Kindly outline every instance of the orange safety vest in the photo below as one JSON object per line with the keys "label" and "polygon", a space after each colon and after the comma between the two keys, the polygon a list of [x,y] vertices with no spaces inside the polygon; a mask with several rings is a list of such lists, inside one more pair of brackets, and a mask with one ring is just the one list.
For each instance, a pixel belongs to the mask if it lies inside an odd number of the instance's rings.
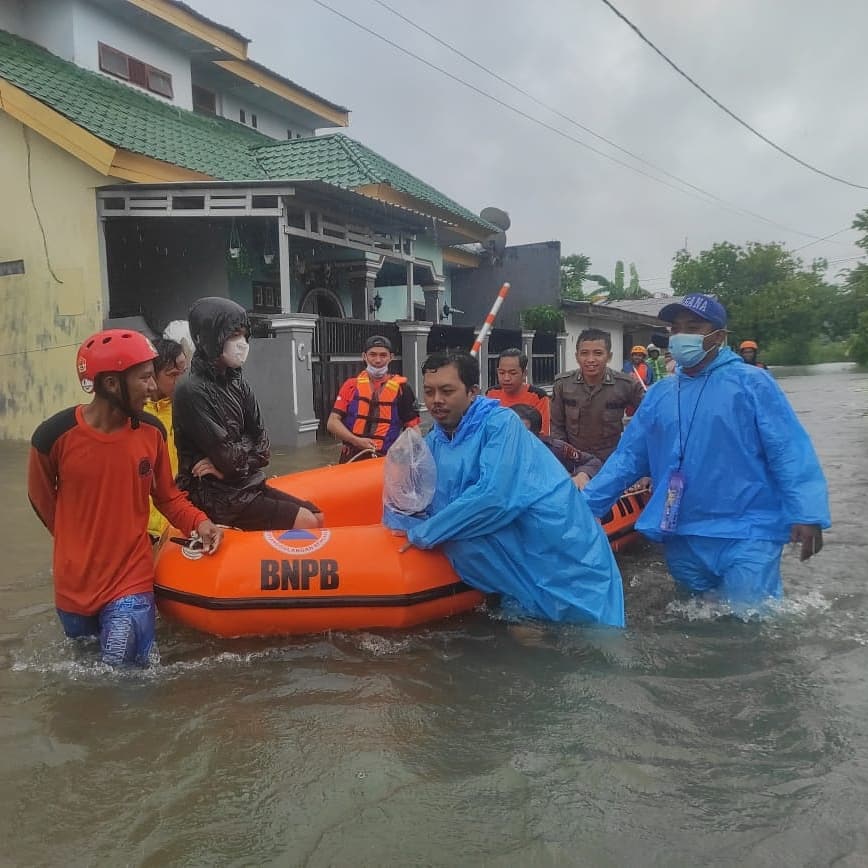
{"label": "orange safety vest", "polygon": [[380,451],[393,424],[395,403],[402,385],[407,382],[405,377],[394,375],[388,377],[378,393],[373,392],[371,380],[367,371],[362,371],[356,379],[357,403],[356,416],[351,429],[353,434],[370,438],[376,442]]}

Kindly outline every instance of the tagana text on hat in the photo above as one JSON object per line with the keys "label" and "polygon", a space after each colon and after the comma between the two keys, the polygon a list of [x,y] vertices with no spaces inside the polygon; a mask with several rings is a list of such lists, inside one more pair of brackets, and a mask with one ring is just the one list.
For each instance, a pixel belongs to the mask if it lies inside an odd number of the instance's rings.
{"label": "tagana text on hat", "polygon": [[384,336],[380,335],[373,335],[366,340],[364,347],[365,352],[375,347],[382,347],[392,352],[393,349],[390,340]]}
{"label": "tagana text on hat", "polygon": [[671,323],[679,312],[686,311],[692,313],[706,320],[719,329],[725,328],[727,321],[727,312],[721,303],[712,296],[698,293],[685,296],[678,301],[668,304],[658,313],[658,318]]}

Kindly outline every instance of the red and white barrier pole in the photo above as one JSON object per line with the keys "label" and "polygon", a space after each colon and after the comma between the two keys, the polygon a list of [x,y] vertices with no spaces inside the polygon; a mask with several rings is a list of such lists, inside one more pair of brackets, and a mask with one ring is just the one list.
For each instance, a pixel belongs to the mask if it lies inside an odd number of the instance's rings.
{"label": "red and white barrier pole", "polygon": [[506,281],[501,287],[490,311],[486,318],[484,323],[470,352],[470,356],[477,357],[482,344],[488,335],[501,306],[510,288],[510,284]]}

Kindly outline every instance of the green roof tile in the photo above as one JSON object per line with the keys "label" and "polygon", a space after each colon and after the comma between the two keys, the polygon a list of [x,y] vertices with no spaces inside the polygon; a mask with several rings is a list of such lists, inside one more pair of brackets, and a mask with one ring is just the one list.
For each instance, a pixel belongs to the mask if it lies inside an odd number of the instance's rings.
{"label": "green roof tile", "polygon": [[309,137],[279,142],[227,119],[202,115],[167,104],[139,90],[101,74],[77,67],[27,40],[0,30],[0,76],[98,137],[115,146],[223,180],[318,180],[345,189],[383,183],[493,233],[498,228],[365,146],[342,134]]}
{"label": "green roof tile", "polygon": [[342,134],[334,134],[276,142],[272,141],[256,149],[257,158],[270,178],[314,178],[338,186],[350,189],[364,185],[384,183],[400,191],[492,232],[497,232],[499,228],[489,223],[432,187],[364,145]]}
{"label": "green roof tile", "polygon": [[261,179],[266,177],[250,146],[271,142],[268,137],[226,119],[201,115],[165,103],[139,90],[61,59],[33,43],[0,30],[0,75],[32,96],[98,137],[118,147],[225,180]]}

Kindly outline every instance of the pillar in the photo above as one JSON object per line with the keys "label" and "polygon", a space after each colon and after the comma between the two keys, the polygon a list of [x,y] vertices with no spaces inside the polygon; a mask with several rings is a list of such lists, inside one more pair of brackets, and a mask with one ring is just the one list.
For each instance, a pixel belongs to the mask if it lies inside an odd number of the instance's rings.
{"label": "pillar", "polygon": [[[490,330],[482,342],[479,352],[478,357],[480,368],[480,388],[483,395],[490,386],[488,370],[489,348]],[[479,332],[476,332],[475,336],[478,340]]]}
{"label": "pillar", "polygon": [[424,296],[425,306],[425,319],[433,324],[439,324],[441,321],[443,304],[445,293],[442,280],[436,281],[431,284],[422,286]]}
{"label": "pillar", "polygon": [[421,367],[427,356],[427,341],[431,326],[431,322],[401,321],[396,321],[401,337],[401,348],[403,376],[407,379],[409,384],[420,403],[422,394],[422,380]]}
{"label": "pillar", "polygon": [[528,363],[526,380],[529,385],[533,384],[533,362],[532,358],[533,352],[533,342],[535,334],[535,330],[522,330],[521,336],[522,338],[522,344],[521,348],[523,353],[528,358]]}
{"label": "pillar", "polygon": [[281,306],[281,311],[284,315],[292,313],[293,309],[291,294],[291,268],[289,236],[286,231],[285,205],[282,199],[278,223],[278,248]]}
{"label": "pillar", "polygon": [[249,358],[244,367],[245,376],[249,380],[258,400],[272,445],[292,448],[315,443],[319,422],[314,413],[313,392],[312,352],[314,332],[318,317],[309,313],[273,316],[271,325],[274,338],[253,339]]}
{"label": "pillar", "polygon": [[563,333],[558,333],[556,337],[555,377],[559,374],[563,373],[569,369],[567,362],[567,334]]}
{"label": "pillar", "polygon": [[354,266],[350,275],[350,284],[352,307],[352,318],[368,320],[375,319],[370,309],[375,291],[375,282],[384,261],[384,257],[373,254],[365,254],[365,259]]}

